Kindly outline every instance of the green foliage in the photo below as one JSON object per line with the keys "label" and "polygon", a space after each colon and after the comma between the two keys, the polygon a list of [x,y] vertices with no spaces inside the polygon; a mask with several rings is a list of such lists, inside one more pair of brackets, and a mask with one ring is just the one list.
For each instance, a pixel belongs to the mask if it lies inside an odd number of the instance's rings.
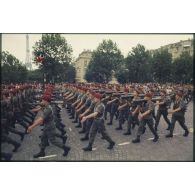
{"label": "green foliage", "polygon": [[172,55],[167,51],[169,50],[160,50],[162,51],[158,51],[154,52],[152,60],[152,71],[151,69],[153,76],[154,80],[160,82],[173,81],[174,78],[173,77],[172,73],[173,69],[172,64]]}
{"label": "green foliage", "polygon": [[122,84],[130,82],[129,81],[129,70],[125,67],[127,66],[122,66],[116,73],[115,75],[119,83],[123,83]]}
{"label": "green foliage", "polygon": [[150,80],[151,72],[151,56],[148,50],[146,50],[144,46],[139,44],[135,47],[131,49],[133,50],[130,52],[125,60],[126,67],[129,71],[129,76],[128,80],[131,82],[143,82],[148,81]]}
{"label": "green foliage", "polygon": [[[67,43],[66,39],[59,34],[42,34],[42,39],[35,43],[34,50],[34,60],[35,64],[37,64],[41,70],[41,71],[46,73],[47,82],[51,81],[55,82],[57,80],[63,82],[70,80],[74,80],[75,78],[70,77],[76,75],[67,73],[71,72],[69,71],[74,69],[71,64],[72,58],[72,50],[71,46]],[[39,52],[43,52],[44,58],[43,64],[36,61],[37,56],[41,53]]]}
{"label": "green foliage", "polygon": [[98,48],[92,53],[92,58],[90,62],[86,71],[85,79],[89,82],[100,82],[98,83],[109,82],[111,79],[111,74],[112,76],[111,70],[117,71],[121,66],[123,64],[124,58],[117,46],[118,45],[111,40],[103,40],[103,42],[99,44]]}
{"label": "green foliage", "polygon": [[169,82],[184,83],[191,82],[193,78],[193,57],[188,54],[190,53],[184,53],[178,58],[172,61],[172,55],[166,50],[154,51],[153,55],[148,51],[147,51],[143,45],[138,44],[128,55],[125,60],[125,65],[118,69],[116,73],[117,78],[120,83],[135,82],[143,83],[144,82],[163,82],[161,83]]}
{"label": "green foliage", "polygon": [[27,70],[25,66],[14,56],[8,52],[4,52],[4,50],[1,54],[1,79],[3,83],[17,83],[22,82],[22,83],[26,81],[28,71]]}
{"label": "green foliage", "polygon": [[177,82],[188,83],[186,82],[190,83],[193,78],[193,57],[188,54],[190,53],[184,52],[180,57],[175,59],[173,63],[173,70],[174,80]]}
{"label": "green foliage", "polygon": [[40,69],[35,69],[37,70],[28,71],[28,77],[27,79],[30,83],[30,81],[34,82],[32,81],[42,82],[43,80],[43,74]]}

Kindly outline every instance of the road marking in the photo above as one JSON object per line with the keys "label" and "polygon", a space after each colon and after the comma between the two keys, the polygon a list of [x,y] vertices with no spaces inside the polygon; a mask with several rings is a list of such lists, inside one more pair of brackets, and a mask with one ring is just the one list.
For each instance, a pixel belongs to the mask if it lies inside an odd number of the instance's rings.
{"label": "road marking", "polygon": [[192,132],[194,131],[194,128],[190,128],[189,131]]}
{"label": "road marking", "polygon": [[42,159],[55,157],[58,155],[47,155],[49,156],[39,157],[39,159]]}
{"label": "road marking", "polygon": [[[149,138],[146,140],[153,140],[155,138]],[[160,139],[160,136],[159,137]]]}
{"label": "road marking", "polygon": [[69,130],[72,131],[72,130],[69,126]]}
{"label": "road marking", "polygon": [[119,146],[126,145],[130,144],[130,142],[126,142],[118,144]]}
{"label": "road marking", "polygon": [[97,148],[92,148],[92,152],[93,151],[97,150]]}

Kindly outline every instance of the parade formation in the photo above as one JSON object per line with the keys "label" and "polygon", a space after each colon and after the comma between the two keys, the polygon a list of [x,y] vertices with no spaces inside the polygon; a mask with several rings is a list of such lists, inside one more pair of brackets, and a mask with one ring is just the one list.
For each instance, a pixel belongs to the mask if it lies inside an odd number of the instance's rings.
{"label": "parade formation", "polygon": [[[85,148],[79,148],[85,152],[93,152],[92,150],[96,135],[100,133],[102,139],[108,142],[107,150],[113,150],[117,143],[106,130],[108,126],[112,126],[115,119],[118,123],[118,127],[113,129],[113,131],[121,131],[124,136],[129,136],[129,140],[134,144],[139,143],[143,134],[149,129],[153,135],[152,142],[158,142],[159,140],[159,121],[164,119],[168,126],[164,130],[167,132],[165,137],[160,139],[174,139],[173,132],[177,121],[183,130],[183,136],[187,138],[189,130],[185,123],[185,112],[187,111],[188,103],[193,100],[193,85],[187,85],[167,83],[168,84],[151,83],[139,84],[141,83],[120,84],[76,83],[46,84],[43,89],[43,84],[36,83],[1,85],[1,143],[7,143],[14,146],[12,153],[8,153],[2,150],[1,155],[1,160],[11,160],[14,152],[15,154],[21,146],[23,140],[26,136],[30,136],[36,126],[43,126],[39,144],[40,150],[37,154],[35,150],[34,159],[46,156],[45,150],[47,146],[53,145],[62,149],[64,158],[71,152],[71,147],[66,144],[68,138],[66,124],[63,123],[61,113],[64,108],[69,115],[69,119],[76,125],[73,131],[79,130],[79,134],[83,134],[79,141],[86,143]],[[20,142],[13,139],[8,135],[12,133],[20,136]],[[18,131],[15,126],[18,123],[21,127],[22,131]],[[133,130],[135,137],[131,137]],[[171,120],[169,120],[168,115],[171,115]]]}

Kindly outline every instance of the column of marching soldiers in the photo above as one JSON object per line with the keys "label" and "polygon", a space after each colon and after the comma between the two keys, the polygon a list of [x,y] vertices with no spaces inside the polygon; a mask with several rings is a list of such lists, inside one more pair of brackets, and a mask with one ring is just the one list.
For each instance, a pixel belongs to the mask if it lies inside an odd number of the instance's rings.
{"label": "column of marching soldiers", "polygon": [[[154,137],[152,142],[157,142],[159,138],[158,133],[158,124],[162,115],[167,124],[167,133],[166,138],[172,138],[176,120],[184,130],[183,136],[188,136],[189,132],[185,122],[185,114],[188,104],[193,98],[193,87],[190,85],[180,85],[172,84],[168,85],[152,84],[131,84],[127,85],[111,84],[84,83],[68,84],[47,84],[45,91],[41,90],[41,84],[11,85],[3,85],[1,96],[1,143],[6,142],[14,146],[13,152],[17,152],[21,144],[9,136],[10,132],[18,135],[23,140],[25,135],[31,132],[34,127],[41,125],[43,126],[40,147],[40,152],[34,155],[34,158],[45,156],[45,149],[50,143],[64,150],[63,156],[67,156],[71,147],[65,146],[67,138],[65,124],[62,123],[61,114],[61,110],[65,108],[70,116],[69,120],[74,118],[73,123],[78,123],[74,128],[81,128],[78,134],[84,134],[80,141],[88,141],[88,145],[82,149],[85,151],[92,151],[92,147],[97,133],[102,133],[102,138],[109,142],[108,149],[113,149],[115,142],[106,131],[105,120],[109,120],[106,125],[112,125],[115,118],[118,122],[117,132],[126,128],[125,136],[131,135],[132,131],[135,131],[135,137],[131,143],[140,143],[140,138],[145,132],[147,124]],[[12,154],[1,151],[1,158],[7,160],[12,159]],[[17,122],[24,130],[23,132],[16,129]],[[57,141],[56,137],[62,139],[62,142]],[[172,114],[170,121],[167,114]],[[41,116],[36,117],[40,110]],[[154,112],[157,105],[157,113]],[[62,103],[62,108],[58,105]],[[139,128],[135,129],[136,125]],[[127,121],[125,126],[125,121]]]}

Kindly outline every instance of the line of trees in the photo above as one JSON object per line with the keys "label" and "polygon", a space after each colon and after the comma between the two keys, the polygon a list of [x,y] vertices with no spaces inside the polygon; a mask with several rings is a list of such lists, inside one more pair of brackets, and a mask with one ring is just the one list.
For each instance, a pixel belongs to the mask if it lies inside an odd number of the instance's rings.
{"label": "line of trees", "polygon": [[[92,54],[92,57],[86,71],[85,78],[88,82],[94,82],[105,83],[110,82],[113,70],[117,79],[120,83],[141,82],[163,82],[188,83],[192,81],[193,75],[193,57],[189,55],[189,53],[185,52],[179,57],[173,60],[171,54],[166,50],[156,51],[152,53],[143,46],[139,44],[131,50],[125,58],[115,42],[111,40],[103,40]],[[3,83],[11,83],[31,81],[36,81],[43,82],[43,71],[46,76],[46,82],[75,82],[76,73],[75,68],[72,64],[72,47],[67,43],[66,39],[59,34],[43,34],[41,40],[35,43],[34,48],[34,63],[37,65],[38,69],[29,72],[24,65],[13,55],[7,52],[1,52],[1,78]],[[36,59],[41,51],[44,55],[44,63],[38,63]]]}
{"label": "line of trees", "polygon": [[1,79],[2,83],[22,83],[26,81],[28,73],[28,71],[24,65],[14,56],[8,52],[4,52],[4,50],[1,54]]}
{"label": "line of trees", "polygon": [[122,55],[116,43],[111,40],[103,40],[92,54],[92,58],[90,62],[86,72],[85,79],[89,82],[101,82],[99,83],[108,82],[111,80],[111,73],[113,69],[115,71],[115,75],[117,79],[120,83],[139,82],[172,82],[181,83],[179,82],[187,83],[191,82],[193,77],[193,57],[189,55],[189,53],[185,52],[178,58],[172,61],[172,55],[166,50],[156,51],[152,53],[143,46],[139,44],[135,47],[129,52],[126,58]]}

